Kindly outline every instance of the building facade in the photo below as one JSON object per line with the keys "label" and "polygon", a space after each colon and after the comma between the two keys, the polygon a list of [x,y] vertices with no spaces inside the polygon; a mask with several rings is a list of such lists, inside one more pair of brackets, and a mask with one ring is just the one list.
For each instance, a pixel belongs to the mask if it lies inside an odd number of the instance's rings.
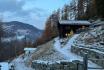
{"label": "building facade", "polygon": [[86,28],[90,26],[92,24],[90,22],[86,21],[81,21],[77,20],[79,21],[73,20],[61,20],[61,22],[60,20],[58,24],[59,36],[62,38],[67,37],[71,35],[72,34],[76,33],[80,33],[82,31]]}

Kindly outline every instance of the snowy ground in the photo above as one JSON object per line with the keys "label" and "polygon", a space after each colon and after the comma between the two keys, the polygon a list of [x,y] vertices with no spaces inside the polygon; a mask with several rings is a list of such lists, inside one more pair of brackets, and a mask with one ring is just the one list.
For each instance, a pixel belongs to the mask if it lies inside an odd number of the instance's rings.
{"label": "snowy ground", "polygon": [[0,70],[9,70],[9,66],[7,62],[2,62],[0,63],[1,69]]}
{"label": "snowy ground", "polygon": [[[77,34],[75,35],[69,39],[69,40],[66,44],[65,46],[61,47],[60,42],[58,38],[55,38],[55,42],[56,43],[50,42],[54,44],[52,48],[52,46],[50,46],[50,50],[48,46],[48,51],[44,53],[45,54],[41,56],[37,61],[40,62],[41,62],[41,61],[45,63],[45,62],[50,61],[51,61],[52,64],[53,59],[55,61],[68,60],[68,61],[77,60],[83,61],[83,57],[77,55],[71,52],[71,45],[75,44],[74,43],[74,42],[79,35]],[[15,66],[15,70],[35,70],[30,67],[27,67],[24,62],[23,55],[22,55],[12,61],[9,65],[14,65]],[[87,62],[89,62],[88,65],[90,67],[101,67],[95,64],[90,61]],[[25,59],[27,59],[31,56],[25,56]],[[102,69],[96,69],[99,70],[104,70]],[[88,69],[91,70],[93,69]],[[5,68],[4,70],[6,70]],[[95,70],[94,68],[93,70]]]}
{"label": "snowy ground", "polygon": [[15,70],[35,70],[30,67],[27,67],[24,62],[24,59],[22,57],[22,55],[12,61],[10,64],[10,65],[14,65]]}
{"label": "snowy ground", "polygon": [[[66,59],[71,61],[74,60],[78,60],[83,61],[83,57],[77,55],[71,52],[71,45],[75,44],[74,43],[74,42],[79,35],[78,34],[74,35],[71,39],[70,38],[67,44],[63,47],[61,47],[60,43],[57,37],[55,40],[56,41],[54,45],[56,50],[60,52],[62,54],[63,54]],[[96,64],[91,62],[92,61],[88,61],[88,65],[89,67],[93,67],[102,68]],[[98,70],[104,70],[104,69],[95,69]],[[88,69],[91,70],[96,70],[94,69]]]}
{"label": "snowy ground", "polygon": [[54,45],[56,50],[63,54],[65,58],[71,61],[74,60],[81,60],[83,58],[73,53],[71,53],[70,48],[71,50],[71,46],[78,35],[74,35],[68,42],[64,47],[61,47],[59,40],[56,39],[56,43]]}

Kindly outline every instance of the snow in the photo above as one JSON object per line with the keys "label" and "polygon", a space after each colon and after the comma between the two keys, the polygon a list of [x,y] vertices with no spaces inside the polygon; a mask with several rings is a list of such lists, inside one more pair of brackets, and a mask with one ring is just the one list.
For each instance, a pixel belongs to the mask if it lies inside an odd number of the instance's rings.
{"label": "snow", "polygon": [[[58,54],[58,56],[57,55],[53,54],[54,53],[55,53],[53,50],[51,54],[49,52],[48,55],[43,55],[41,56],[44,57],[43,56],[49,58],[46,56],[52,55],[52,57],[51,58],[52,58],[57,57],[57,58],[53,59],[56,60],[56,62],[59,63],[62,61],[65,61],[65,62],[68,61],[69,62],[74,60],[78,60],[83,61],[83,57],[82,57],[71,52],[71,46],[74,45],[76,40],[79,36],[79,34],[76,34],[74,35],[70,38],[66,44],[67,45],[62,46],[64,47],[61,46],[59,38],[55,38],[55,42],[53,47],[55,50],[55,52],[56,50]],[[15,70],[35,70],[30,67],[28,67],[24,64],[26,63],[25,60],[30,58],[30,55],[28,56],[20,55],[22,56],[20,56],[12,61],[11,64],[13,64],[15,66]],[[41,63],[50,64],[54,63],[54,61],[52,61],[51,60],[50,58],[50,60],[50,61],[47,60],[42,60],[45,58],[41,58],[42,59],[34,60],[33,62]],[[88,61],[88,66],[91,67],[96,67],[101,68],[101,67],[94,63],[90,61]],[[65,59],[62,60],[58,60],[56,59],[60,58],[59,55],[63,57],[64,58],[66,59],[64,60]],[[32,48],[28,49],[30,48],[24,48],[27,50],[34,50]],[[99,70],[104,70],[102,69],[96,69]],[[89,69],[87,70],[91,70],[93,69]],[[49,48],[48,50],[50,51]],[[23,57],[23,56],[24,56],[24,60]]]}
{"label": "snow", "polygon": [[84,48],[87,49],[88,49],[92,51],[96,52],[100,54],[104,54],[104,52],[94,49]]}
{"label": "snow", "polygon": [[24,48],[25,51],[34,51],[38,48]]}
{"label": "snow", "polygon": [[61,60],[57,61],[53,62],[55,61],[51,62],[53,61],[49,61],[37,60],[33,60],[35,61],[31,61],[34,62],[38,63],[43,64],[41,63],[46,64],[51,64],[64,62],[71,62],[68,60]]}
{"label": "snow", "polygon": [[18,40],[20,40],[26,37],[24,35],[18,36],[19,35],[16,36]]}
{"label": "snow", "polygon": [[12,27],[14,27],[14,25],[5,25],[4,23],[3,28],[5,31],[12,30]]}
{"label": "snow", "polygon": [[33,62],[46,64],[52,64],[56,62],[53,62],[49,61],[37,60],[33,60],[35,61],[31,61]]}
{"label": "snow", "polygon": [[[71,53],[70,49],[71,51],[71,44],[72,46],[75,40],[76,37],[77,39],[78,35],[78,34],[75,35],[70,39],[69,40],[67,44],[62,48],[59,41],[55,41],[57,42],[54,44],[56,50],[63,54],[65,57],[67,59],[71,61],[74,60],[81,60],[83,58],[73,53]],[[57,40],[57,39],[56,38],[56,40]]]}
{"label": "snow", "polygon": [[64,24],[77,25],[83,25],[81,24],[86,25],[90,25],[91,23],[87,21],[83,21],[79,20],[80,21],[75,20],[77,21],[71,20],[60,20],[60,24]]}
{"label": "snow", "polygon": [[1,68],[1,70],[9,70],[9,66],[7,62],[0,62]]}
{"label": "snow", "polygon": [[[79,34],[74,35],[72,38],[70,38],[67,44],[63,47],[62,48],[58,38],[55,39],[55,41],[56,41],[54,45],[55,47],[54,48],[62,54],[63,54],[66,59],[70,61],[77,60],[83,61],[83,57],[82,57],[71,52],[71,46],[74,45],[74,41],[75,43],[77,36],[78,38]],[[94,63],[90,61],[88,61],[88,67],[94,67],[101,68],[101,67]],[[104,69],[95,69],[98,70],[104,70]],[[90,70],[94,70],[92,69],[87,69]]]}
{"label": "snow", "polygon": [[14,40],[21,40],[26,36],[20,35],[22,36],[19,36],[18,35],[13,37],[2,38],[2,41],[5,42],[10,42]]}
{"label": "snow", "polygon": [[34,52],[36,52],[34,51],[38,48],[24,48],[25,54],[30,54]]}
{"label": "snow", "polygon": [[31,32],[27,29],[19,29],[15,32],[18,34],[23,35],[27,35]]}
{"label": "snow", "polygon": [[30,67],[27,67],[25,64],[24,60],[23,60],[22,56],[19,56],[19,57],[13,60],[11,64],[13,64],[15,68],[15,70],[35,70]]}

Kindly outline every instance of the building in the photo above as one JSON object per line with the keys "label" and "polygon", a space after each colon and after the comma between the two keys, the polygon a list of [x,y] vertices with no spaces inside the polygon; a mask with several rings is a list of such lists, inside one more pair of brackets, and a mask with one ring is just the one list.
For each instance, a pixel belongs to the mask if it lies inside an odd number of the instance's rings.
{"label": "building", "polygon": [[87,21],[84,21],[80,20],[82,21],[76,20],[60,20],[58,24],[59,36],[62,38],[69,36],[71,34],[76,33],[80,33],[78,31],[84,30],[85,28],[90,26],[91,24],[91,23]]}
{"label": "building", "polygon": [[25,54],[26,55],[33,53],[36,49],[37,48],[24,48]]}

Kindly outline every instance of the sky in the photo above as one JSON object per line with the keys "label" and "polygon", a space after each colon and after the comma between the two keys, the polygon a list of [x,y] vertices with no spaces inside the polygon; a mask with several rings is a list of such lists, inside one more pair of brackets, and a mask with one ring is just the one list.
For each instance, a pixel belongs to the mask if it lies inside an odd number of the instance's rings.
{"label": "sky", "polygon": [[45,22],[49,16],[53,11],[59,9],[57,8],[62,8],[64,5],[69,3],[71,1],[69,0],[0,0],[0,19],[2,19],[2,20],[7,22],[12,21],[18,21],[26,23],[33,25],[38,28],[40,29],[44,29],[45,25]]}

